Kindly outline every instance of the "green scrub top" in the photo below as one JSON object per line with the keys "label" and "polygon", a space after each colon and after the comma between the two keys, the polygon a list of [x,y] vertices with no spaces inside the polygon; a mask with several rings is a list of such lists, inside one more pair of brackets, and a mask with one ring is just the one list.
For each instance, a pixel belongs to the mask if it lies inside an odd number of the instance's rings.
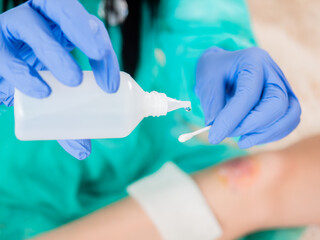
{"label": "green scrub top", "polygon": [[[147,91],[156,90],[174,98],[192,101],[193,110],[190,114],[182,110],[170,113],[165,117],[144,119],[129,137],[121,139],[104,139],[92,141],[92,155],[84,161],[79,161],[70,156],[54,141],[34,141],[26,142],[18,141],[14,135],[14,125],[13,108],[0,107],[0,239],[24,239],[54,228],[80,217],[120,199],[126,196],[126,186],[140,178],[155,171],[167,161],[172,161],[188,172],[193,172],[246,153],[234,146],[223,144],[213,146],[196,138],[185,143],[179,143],[177,137],[182,133],[190,131],[190,125],[203,125],[203,114],[193,90],[195,65],[198,58],[203,51],[212,46],[219,46],[226,49],[235,50],[255,45],[249,19],[247,7],[244,0],[166,0],[160,2],[158,17],[151,22],[147,7],[143,6],[141,49],[141,57],[136,77],[137,82]],[[117,26],[108,30],[114,47],[119,57],[121,49],[121,37]],[[90,13],[97,15],[100,2],[96,0],[80,1]],[[72,52],[84,71],[90,69],[87,58],[78,50]]]}

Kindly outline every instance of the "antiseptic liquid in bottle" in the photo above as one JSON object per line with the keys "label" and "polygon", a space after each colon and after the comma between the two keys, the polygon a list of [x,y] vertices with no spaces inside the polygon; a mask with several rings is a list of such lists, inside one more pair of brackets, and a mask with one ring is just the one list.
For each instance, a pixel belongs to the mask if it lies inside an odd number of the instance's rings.
{"label": "antiseptic liquid in bottle", "polygon": [[44,140],[67,139],[87,139],[110,138],[120,138],[125,137],[130,134],[144,117],[165,115],[169,112],[179,108],[183,108],[190,109],[190,102],[186,101],[180,101],[167,97],[165,94],[156,92],[145,92],[140,87],[127,73],[121,72],[120,77],[120,85],[119,89],[116,93],[110,94],[106,93],[97,85],[92,71],[83,71],[83,82],[78,87],[69,87],[62,84],[48,71],[42,71],[39,73],[52,89],[52,92],[49,97],[42,99],[32,98],[15,89],[15,104],[14,108],[15,118],[15,133],[17,138],[21,140]]}

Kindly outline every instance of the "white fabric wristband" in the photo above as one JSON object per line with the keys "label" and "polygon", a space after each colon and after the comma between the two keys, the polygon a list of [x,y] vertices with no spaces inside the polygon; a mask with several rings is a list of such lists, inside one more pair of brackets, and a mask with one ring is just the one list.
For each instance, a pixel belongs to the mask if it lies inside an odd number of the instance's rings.
{"label": "white fabric wristband", "polygon": [[127,189],[129,195],[137,201],[155,225],[164,240],[214,240],[218,238],[223,234],[219,224],[198,187],[191,177],[178,168],[174,163],[168,161],[159,171],[132,184]]}

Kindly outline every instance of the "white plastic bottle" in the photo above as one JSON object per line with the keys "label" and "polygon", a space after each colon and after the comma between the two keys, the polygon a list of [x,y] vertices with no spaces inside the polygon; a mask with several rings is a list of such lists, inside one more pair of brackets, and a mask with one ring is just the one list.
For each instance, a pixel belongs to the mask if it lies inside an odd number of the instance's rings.
{"label": "white plastic bottle", "polygon": [[165,115],[171,111],[180,108],[190,108],[190,101],[179,101],[174,99],[168,98],[165,94],[156,92],[145,92],[140,87],[127,73],[121,72],[120,77],[120,86],[118,92],[111,94],[106,93],[97,85],[92,71],[83,71],[83,81],[80,86],[74,87],[69,87],[64,85],[54,78],[50,72],[43,71],[39,73],[52,89],[52,92],[49,97],[42,99],[38,99],[30,97],[15,89],[15,101],[14,105],[15,121],[15,133],[17,138],[21,140],[44,140],[67,139],[86,139],[109,138],[120,138],[125,137],[130,134],[144,117]]}

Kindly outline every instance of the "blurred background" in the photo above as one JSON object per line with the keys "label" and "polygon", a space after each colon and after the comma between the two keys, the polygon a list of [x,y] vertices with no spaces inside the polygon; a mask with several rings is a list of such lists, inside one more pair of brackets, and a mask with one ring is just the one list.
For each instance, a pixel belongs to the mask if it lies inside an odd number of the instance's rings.
{"label": "blurred background", "polygon": [[[302,107],[302,112],[301,123],[295,131],[283,140],[263,146],[253,148],[251,151],[254,152],[270,149],[278,149],[282,148],[308,136],[314,135],[320,133],[320,30],[320,16],[319,12],[320,6],[320,1],[314,0],[268,0],[262,1],[252,0],[248,0],[254,32],[259,45],[268,51],[283,71],[299,99]],[[305,230],[300,239],[303,240],[315,240],[320,239],[320,226],[311,226]]]}
{"label": "blurred background", "polygon": [[302,114],[301,123],[295,131],[283,140],[264,146],[252,149],[252,151],[259,151],[263,149],[274,149],[281,148],[305,137],[316,134],[320,132],[320,39],[320,16],[319,12],[320,6],[320,1],[314,0],[268,0],[262,1],[252,0],[248,0],[249,7],[252,17],[252,23],[255,35],[259,45],[268,51],[283,71],[299,99],[302,107]]}

